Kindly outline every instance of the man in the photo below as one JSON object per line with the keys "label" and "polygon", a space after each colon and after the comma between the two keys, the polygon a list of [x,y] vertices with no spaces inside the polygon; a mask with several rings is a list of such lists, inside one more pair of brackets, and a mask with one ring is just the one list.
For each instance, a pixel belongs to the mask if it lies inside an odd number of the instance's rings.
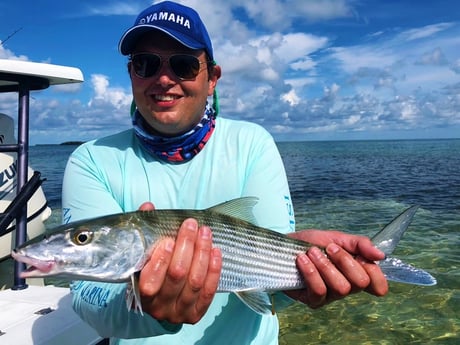
{"label": "man", "polygon": [[[64,177],[63,194],[64,220],[68,221],[137,209],[170,208],[202,209],[241,196],[256,196],[260,200],[253,211],[259,225],[326,247],[327,257],[317,247],[298,257],[297,264],[307,286],[304,290],[275,294],[275,306],[280,308],[291,303],[293,298],[316,308],[354,292],[365,289],[378,296],[387,293],[387,283],[381,271],[372,261],[383,259],[383,254],[373,247],[369,239],[337,232],[313,230],[294,233],[294,218],[288,185],[283,165],[272,137],[260,126],[246,122],[228,120],[217,116],[218,107],[207,103],[208,97],[213,95],[222,70],[215,64],[213,49],[207,31],[198,14],[193,9],[167,1],[149,7],[140,14],[133,25],[122,37],[119,46],[121,53],[129,56],[128,68],[136,108],[133,112],[133,129],[82,145],[70,157]],[[144,315],[126,310],[123,305],[126,289],[126,284],[107,284],[91,282],[78,282],[73,285],[75,311],[104,337],[111,337],[114,344],[278,344],[278,321],[275,315],[258,315],[248,308],[232,294],[216,293],[222,265],[221,251],[212,245],[212,229],[188,218],[181,226],[176,240],[163,240],[153,249],[149,260],[138,277]]]}

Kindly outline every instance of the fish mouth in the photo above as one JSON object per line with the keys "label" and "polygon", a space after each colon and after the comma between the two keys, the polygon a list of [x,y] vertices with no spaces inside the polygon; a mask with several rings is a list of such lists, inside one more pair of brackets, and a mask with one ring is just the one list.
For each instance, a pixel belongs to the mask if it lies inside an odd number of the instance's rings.
{"label": "fish mouth", "polygon": [[21,272],[20,275],[21,278],[26,278],[41,277],[48,276],[53,269],[55,265],[55,260],[47,260],[47,261],[31,258],[13,251],[10,255],[17,261],[25,264],[28,266],[26,270]]}

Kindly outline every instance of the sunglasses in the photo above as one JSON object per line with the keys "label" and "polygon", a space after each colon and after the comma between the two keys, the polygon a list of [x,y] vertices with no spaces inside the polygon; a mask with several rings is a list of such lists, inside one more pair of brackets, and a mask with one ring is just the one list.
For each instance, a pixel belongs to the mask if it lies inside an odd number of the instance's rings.
{"label": "sunglasses", "polygon": [[139,53],[131,56],[131,65],[135,74],[140,78],[149,78],[156,75],[165,61],[167,61],[171,69],[180,80],[194,80],[200,72],[202,63],[207,65],[208,61],[201,62],[195,55],[179,54],[164,56],[152,53]]}

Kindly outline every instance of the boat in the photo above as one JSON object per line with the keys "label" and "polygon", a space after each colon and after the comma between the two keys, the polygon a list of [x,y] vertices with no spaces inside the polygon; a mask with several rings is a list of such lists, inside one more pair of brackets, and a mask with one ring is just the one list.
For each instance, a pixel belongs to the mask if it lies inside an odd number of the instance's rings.
{"label": "boat", "polygon": [[[14,139],[14,123],[9,116],[2,114],[0,126],[0,175],[3,171],[0,193],[3,197],[0,204],[0,258],[7,258],[12,248],[45,231],[44,222],[49,216],[51,211],[47,205],[45,196],[41,187],[42,180],[40,173],[28,166],[29,142],[29,100],[31,91],[44,90],[50,86],[83,82],[83,75],[80,69],[74,67],[18,60],[0,59],[0,92],[14,92],[18,94],[18,139]],[[0,343],[15,345],[96,345],[108,344],[108,340],[102,338],[72,310],[70,288],[44,284],[42,280],[26,280],[20,277],[20,273],[26,268],[23,264],[14,262],[14,282],[12,287],[0,291]]]}
{"label": "boat", "polygon": [[[15,152],[0,152],[0,214],[6,211],[18,194],[17,191],[17,156]],[[27,239],[32,238],[42,234],[45,230],[44,222],[51,216],[51,210],[48,206],[47,201],[41,186],[38,186],[32,195],[27,200]],[[0,238],[0,261],[9,257],[12,250],[15,246],[16,227],[15,220],[9,222],[5,219],[3,227],[0,223],[0,233],[5,233]],[[14,137],[14,122],[13,118],[0,112],[0,143],[7,145],[14,145],[16,141]],[[29,166],[27,169],[27,178],[29,182],[33,178],[35,171]]]}

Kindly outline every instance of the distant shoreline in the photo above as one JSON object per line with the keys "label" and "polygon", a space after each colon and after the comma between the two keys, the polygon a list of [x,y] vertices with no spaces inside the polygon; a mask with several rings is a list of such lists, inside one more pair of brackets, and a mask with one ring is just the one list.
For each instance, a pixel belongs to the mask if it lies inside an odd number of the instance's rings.
{"label": "distant shoreline", "polygon": [[67,141],[59,144],[36,144],[33,146],[46,146],[59,145],[78,146],[86,142],[82,141]]}
{"label": "distant shoreline", "polygon": [[58,145],[80,145],[84,143],[84,141],[66,141],[68,142],[64,142]]}

